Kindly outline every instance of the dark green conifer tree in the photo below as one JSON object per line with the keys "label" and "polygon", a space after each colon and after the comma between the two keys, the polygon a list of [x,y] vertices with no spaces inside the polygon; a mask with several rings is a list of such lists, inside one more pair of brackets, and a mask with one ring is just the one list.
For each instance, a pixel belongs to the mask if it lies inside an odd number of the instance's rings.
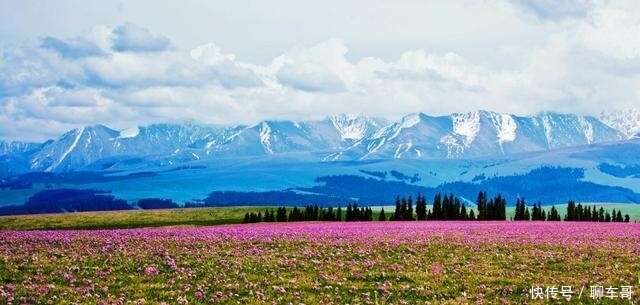
{"label": "dark green conifer tree", "polygon": [[378,221],[386,221],[386,217],[385,213],[384,208],[382,208],[378,217]]}
{"label": "dark green conifer tree", "polygon": [[460,217],[461,220],[468,220],[469,218],[465,204],[461,204]]}
{"label": "dark green conifer tree", "polygon": [[426,220],[427,218],[427,213],[426,202],[425,197],[419,194],[416,200],[416,219],[419,220]]}
{"label": "dark green conifer tree", "polygon": [[438,193],[434,195],[432,215],[434,220],[441,220],[443,219],[442,202],[442,197],[440,193]]}
{"label": "dark green conifer tree", "polygon": [[480,191],[477,198],[476,203],[478,211],[478,215],[477,219],[480,220],[486,220],[487,218],[486,211],[487,199],[486,192]]}

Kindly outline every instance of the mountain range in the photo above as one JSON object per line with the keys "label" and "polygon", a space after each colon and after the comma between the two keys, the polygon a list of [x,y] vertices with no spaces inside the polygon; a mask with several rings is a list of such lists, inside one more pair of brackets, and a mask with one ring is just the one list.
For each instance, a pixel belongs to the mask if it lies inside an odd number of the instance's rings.
{"label": "mountain range", "polygon": [[313,121],[269,120],[250,125],[158,124],[118,130],[102,125],[86,126],[68,131],[59,137],[40,143],[0,142],[0,210],[0,214],[25,212],[21,205],[33,198],[59,201],[53,206],[41,205],[34,212],[66,211],[70,198],[56,198],[63,194],[110,194],[116,203],[122,200],[132,203],[144,198],[167,198],[183,204],[207,205],[270,204],[276,202],[293,205],[310,203],[339,204],[355,201],[365,204],[388,204],[399,194],[454,192],[470,202],[480,189],[502,194],[512,202],[521,197],[547,204],[577,200],[599,202],[640,203],[640,111],[603,114],[597,117],[572,114],[552,113],[524,116],[484,111],[435,116],[422,113],[409,114],[395,121],[358,115],[336,115]]}
{"label": "mountain range", "polygon": [[573,114],[545,113],[533,116],[521,116],[485,111],[478,111],[440,116],[433,116],[422,113],[409,114],[394,122],[360,115],[335,115],[319,121],[263,121],[253,125],[220,126],[195,124],[156,124],[117,131],[103,125],[93,125],[71,130],[57,138],[41,143],[29,143],[0,141],[0,177],[33,171],[64,172],[92,169],[116,169],[140,158],[155,165],[172,165],[199,159],[226,159],[239,157],[307,153],[310,160],[337,161],[388,159],[463,159],[531,152],[630,139],[640,135],[640,111],[634,110],[623,113],[605,114],[598,118]]}

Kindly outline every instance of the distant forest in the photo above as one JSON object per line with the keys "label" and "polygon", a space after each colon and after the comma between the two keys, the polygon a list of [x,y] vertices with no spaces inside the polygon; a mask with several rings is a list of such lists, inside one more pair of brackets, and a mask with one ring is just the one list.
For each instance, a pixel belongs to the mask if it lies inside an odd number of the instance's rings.
{"label": "distant forest", "polygon": [[[368,176],[348,175],[324,176],[315,179],[316,185],[311,187],[259,192],[241,191],[214,191],[201,200],[179,204],[170,199],[160,198],[144,198],[134,202],[127,202],[104,190],[69,189],[45,189],[33,195],[24,204],[0,207],[0,215],[113,210],[191,207],[248,206],[297,206],[316,205],[327,208],[355,204],[362,206],[377,206],[394,204],[399,194],[420,194],[427,198],[435,198],[437,194],[455,194],[455,198],[467,204],[474,201],[478,193],[500,194],[506,206],[517,205],[520,198],[527,198],[533,202],[544,204],[562,203],[571,201],[600,202],[640,203],[640,195],[627,188],[601,185],[583,181],[584,169],[542,167],[523,174],[488,178],[484,175],[478,176],[471,182],[455,182],[442,184],[436,187],[427,187],[410,183],[420,181],[418,175],[406,175],[396,171],[387,172],[363,171]],[[72,183],[84,178],[101,180],[113,178],[95,174],[84,176],[79,173],[63,174],[42,173],[25,175],[14,179],[1,181],[0,188],[30,188],[32,183],[47,183],[60,178]],[[635,168],[620,169],[614,166],[607,169],[621,175],[630,175],[635,173]],[[394,180],[384,179],[389,174]]]}
{"label": "distant forest", "polygon": [[[477,216],[472,207],[467,207],[465,203],[452,194],[446,195],[436,194],[430,209],[426,198],[419,194],[415,201],[415,208],[413,198],[397,197],[394,210],[388,217],[383,207],[375,218],[379,221],[427,221],[434,220],[445,221],[449,220],[460,221],[470,221],[474,220],[485,221],[506,221],[506,201],[500,194],[490,199],[486,192],[479,192],[476,201]],[[264,214],[260,211],[246,213],[243,223],[274,222],[321,221],[374,221],[374,211],[369,207],[360,207],[356,204],[348,204],[343,216],[343,207],[330,207],[324,208],[317,205],[309,205],[302,209],[294,207],[287,212],[287,207],[280,207],[275,210],[265,209]],[[570,201],[567,205],[564,220],[569,221],[610,222],[630,222],[630,216],[615,210],[607,211],[603,208],[589,207]],[[523,199],[517,199],[515,215],[511,220],[516,221],[562,221],[561,217],[554,205],[547,214],[539,203],[531,206],[531,211]]]}

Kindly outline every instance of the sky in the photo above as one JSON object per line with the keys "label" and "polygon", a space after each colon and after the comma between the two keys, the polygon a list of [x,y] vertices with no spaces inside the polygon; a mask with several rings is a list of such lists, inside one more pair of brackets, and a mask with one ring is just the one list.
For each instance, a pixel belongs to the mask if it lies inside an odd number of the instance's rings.
{"label": "sky", "polygon": [[353,113],[394,119],[410,113],[421,112],[437,115],[482,109],[524,115],[548,111],[590,114],[640,107],[640,1],[541,0],[497,0],[297,1],[293,0],[253,1],[156,1],[152,0],[118,1],[96,0],[20,1],[0,0],[0,139],[40,141],[57,136],[70,129],[85,125],[102,124],[118,129],[158,122],[196,122],[212,124],[251,124],[266,119],[312,120],[339,113]]}

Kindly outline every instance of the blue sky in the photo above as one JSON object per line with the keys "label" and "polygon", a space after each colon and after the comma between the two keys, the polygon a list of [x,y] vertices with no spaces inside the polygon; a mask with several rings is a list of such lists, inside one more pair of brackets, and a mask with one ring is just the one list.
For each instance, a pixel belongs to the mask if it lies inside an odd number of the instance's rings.
{"label": "blue sky", "polygon": [[640,64],[640,4],[636,1],[467,0],[451,1],[190,1],[16,1],[0,0],[0,123],[0,139],[43,140],[80,125],[102,123],[119,129],[154,122],[194,121],[219,124],[252,123],[262,119],[317,119],[331,113],[350,112],[393,118],[408,113],[422,111],[437,114],[483,109],[522,114],[551,111],[597,114],[602,111],[640,107],[638,96]]}

